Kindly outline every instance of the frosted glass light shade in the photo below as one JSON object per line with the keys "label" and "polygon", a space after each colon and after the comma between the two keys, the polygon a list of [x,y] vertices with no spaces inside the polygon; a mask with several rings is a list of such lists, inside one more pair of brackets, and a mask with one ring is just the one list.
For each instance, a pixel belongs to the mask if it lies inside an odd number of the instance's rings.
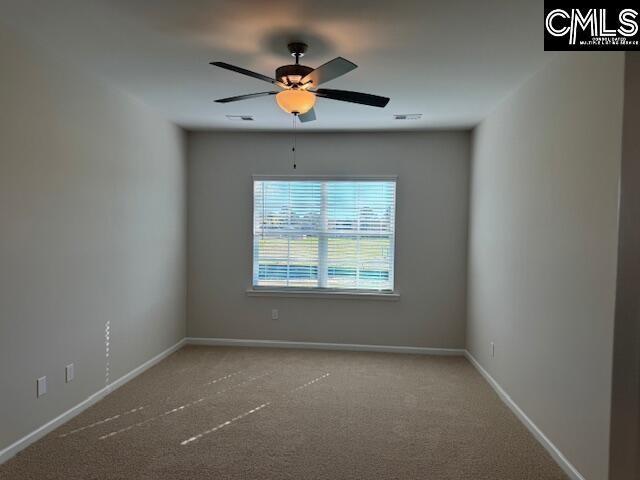
{"label": "frosted glass light shade", "polygon": [[281,109],[288,113],[295,114],[303,114],[309,111],[314,105],[317,97],[312,93],[302,89],[288,89],[280,92],[276,95],[276,100]]}

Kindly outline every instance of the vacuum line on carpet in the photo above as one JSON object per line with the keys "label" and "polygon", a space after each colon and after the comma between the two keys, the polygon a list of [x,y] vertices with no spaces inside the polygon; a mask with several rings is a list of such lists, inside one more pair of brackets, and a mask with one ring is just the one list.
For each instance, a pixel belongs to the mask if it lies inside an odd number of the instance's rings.
{"label": "vacuum line on carpet", "polygon": [[[273,404],[273,400],[262,404],[238,415],[208,430],[206,430],[181,442],[180,445],[184,446],[198,440],[204,436],[215,432],[223,428],[232,424],[237,421],[261,410]],[[292,393],[296,392],[305,388],[329,376],[331,373],[326,373],[318,377],[317,377],[312,380],[294,388],[279,397],[280,399]]]}
{"label": "vacuum line on carpet", "polygon": [[204,384],[203,385],[205,386],[212,385],[219,382],[230,378],[242,372],[242,369],[238,371],[234,372],[222,377],[215,379]]}
{"label": "vacuum line on carpet", "polygon": [[138,412],[149,406],[148,405],[135,408],[127,411],[95,422],[91,424],[81,427],[77,428],[66,433],[60,434],[58,438],[63,438],[76,433],[98,426],[125,416],[134,413]]}
{"label": "vacuum line on carpet", "polygon": [[243,418],[264,408],[270,405],[272,402],[268,402],[261,405],[241,414],[210,429],[205,431],[182,442],[181,441],[181,445],[186,445],[220,429],[231,424],[236,421]]}
{"label": "vacuum line on carpet", "polygon": [[206,400],[236,388],[243,386],[268,375],[273,372],[269,371],[260,375],[251,377],[241,382],[208,395],[206,395],[198,399],[177,407],[173,408],[153,417],[151,417],[145,420],[98,437],[101,441],[106,439],[133,429],[134,428],[143,426],[164,417],[202,403]]}
{"label": "vacuum line on carpet", "polygon": [[[85,426],[77,428],[68,432],[59,435],[59,438],[64,438],[79,432],[99,426],[130,414],[138,412],[142,410],[151,406],[148,404],[129,410],[125,412],[114,415]],[[238,370],[240,371],[233,372],[229,374],[215,379],[204,384],[204,386],[209,386],[228,379],[242,372],[242,370]],[[168,400],[172,397],[167,397]]]}

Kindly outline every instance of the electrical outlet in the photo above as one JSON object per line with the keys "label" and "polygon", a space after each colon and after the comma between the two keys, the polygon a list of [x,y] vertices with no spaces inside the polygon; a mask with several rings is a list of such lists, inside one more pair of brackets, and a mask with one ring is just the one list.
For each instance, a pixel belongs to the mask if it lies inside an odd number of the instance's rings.
{"label": "electrical outlet", "polygon": [[65,379],[66,383],[67,383],[71,382],[74,378],[74,363],[67,365],[65,369]]}
{"label": "electrical outlet", "polygon": [[37,379],[37,397],[40,397],[46,394],[47,390],[47,378],[48,377],[44,376]]}
{"label": "electrical outlet", "polygon": [[272,320],[278,320],[279,318],[279,313],[278,309],[272,309],[271,316]]}
{"label": "electrical outlet", "polygon": [[491,342],[491,357],[495,357],[495,343],[493,342]]}

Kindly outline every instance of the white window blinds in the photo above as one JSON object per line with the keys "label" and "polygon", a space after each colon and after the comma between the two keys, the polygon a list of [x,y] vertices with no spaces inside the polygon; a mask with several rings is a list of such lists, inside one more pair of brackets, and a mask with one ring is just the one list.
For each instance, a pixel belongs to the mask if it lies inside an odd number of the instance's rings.
{"label": "white window blinds", "polygon": [[258,287],[280,287],[392,291],[394,287],[395,180],[320,180],[312,178],[297,178],[293,180],[254,179],[254,231],[253,286]]}

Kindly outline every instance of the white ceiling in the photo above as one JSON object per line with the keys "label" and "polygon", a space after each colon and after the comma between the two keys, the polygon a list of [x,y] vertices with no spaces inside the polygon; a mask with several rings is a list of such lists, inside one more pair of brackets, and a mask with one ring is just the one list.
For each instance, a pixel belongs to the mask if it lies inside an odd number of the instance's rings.
{"label": "white ceiling", "polygon": [[[339,55],[359,65],[357,70],[322,86],[365,92],[391,97],[389,105],[383,109],[322,99],[316,103],[317,121],[299,126],[305,130],[370,130],[447,128],[466,128],[475,125],[505,96],[551,57],[543,52],[543,2],[527,0],[295,0],[0,0],[0,21],[134,95],[180,125],[189,128],[278,130],[291,128],[291,118],[277,107],[273,96],[226,104],[213,103],[216,98],[270,90],[270,84],[208,65],[212,60],[226,61],[273,77],[276,66],[292,62],[285,45],[290,41],[305,41],[310,48],[302,63],[315,67]],[[422,120],[395,121],[393,113],[423,113]],[[255,122],[228,121],[226,115],[254,115]]]}

